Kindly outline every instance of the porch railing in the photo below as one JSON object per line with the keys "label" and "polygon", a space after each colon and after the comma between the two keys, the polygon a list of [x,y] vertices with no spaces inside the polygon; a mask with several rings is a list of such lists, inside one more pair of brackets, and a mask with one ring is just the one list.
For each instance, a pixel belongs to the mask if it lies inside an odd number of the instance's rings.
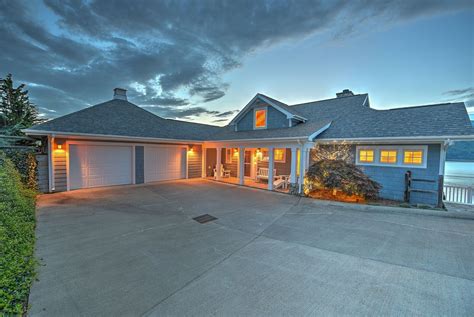
{"label": "porch railing", "polygon": [[470,186],[458,185],[444,184],[444,196],[445,196],[444,200],[447,202],[457,203],[464,204],[473,204],[474,187]]}

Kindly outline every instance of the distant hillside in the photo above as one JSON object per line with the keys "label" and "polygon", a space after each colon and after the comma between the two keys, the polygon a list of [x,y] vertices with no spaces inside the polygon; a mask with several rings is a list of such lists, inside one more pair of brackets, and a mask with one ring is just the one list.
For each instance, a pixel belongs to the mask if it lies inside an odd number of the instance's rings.
{"label": "distant hillside", "polygon": [[[454,146],[449,147],[447,153],[447,160],[450,161],[473,161],[474,163],[474,141],[463,142],[459,141],[461,142],[455,142]],[[474,127],[474,121],[472,121],[473,125]]]}

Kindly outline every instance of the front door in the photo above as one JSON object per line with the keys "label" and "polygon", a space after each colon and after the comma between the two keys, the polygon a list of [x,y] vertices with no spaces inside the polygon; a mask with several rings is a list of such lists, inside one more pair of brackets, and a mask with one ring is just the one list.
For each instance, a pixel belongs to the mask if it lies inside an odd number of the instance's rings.
{"label": "front door", "polygon": [[251,175],[252,151],[250,150],[245,150],[244,161],[244,176],[247,177],[251,177]]}

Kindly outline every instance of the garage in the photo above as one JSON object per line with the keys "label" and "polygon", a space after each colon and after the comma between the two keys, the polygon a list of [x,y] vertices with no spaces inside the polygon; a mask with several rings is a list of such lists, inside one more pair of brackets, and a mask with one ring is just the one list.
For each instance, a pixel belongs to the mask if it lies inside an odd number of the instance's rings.
{"label": "garage", "polygon": [[133,146],[107,145],[75,144],[69,145],[69,175],[70,189],[76,189],[115,185],[132,184],[133,180],[132,166],[133,166]]}
{"label": "garage", "polygon": [[145,146],[144,155],[144,177],[146,183],[150,182],[179,179],[186,178],[186,148],[181,146],[164,146]]}

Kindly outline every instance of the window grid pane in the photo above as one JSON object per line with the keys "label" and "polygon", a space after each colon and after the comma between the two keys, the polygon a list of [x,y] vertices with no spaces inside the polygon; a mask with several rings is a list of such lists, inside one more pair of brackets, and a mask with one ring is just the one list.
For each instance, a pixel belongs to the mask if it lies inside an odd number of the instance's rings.
{"label": "window grid pane", "polygon": [[285,158],[284,156],[285,152],[284,154],[284,149],[275,149],[274,154],[274,160],[277,162],[283,162]]}
{"label": "window grid pane", "polygon": [[255,113],[255,125],[257,128],[261,128],[266,126],[266,110],[256,110]]}
{"label": "window grid pane", "polygon": [[405,151],[404,154],[404,164],[415,164],[419,165],[423,163],[423,151],[419,150],[413,150],[411,151]]}
{"label": "window grid pane", "polygon": [[395,164],[397,161],[397,151],[395,150],[381,150],[380,162],[384,163]]}
{"label": "window grid pane", "polygon": [[359,153],[359,161],[362,162],[373,162],[374,160],[374,151],[372,150],[360,150]]}

